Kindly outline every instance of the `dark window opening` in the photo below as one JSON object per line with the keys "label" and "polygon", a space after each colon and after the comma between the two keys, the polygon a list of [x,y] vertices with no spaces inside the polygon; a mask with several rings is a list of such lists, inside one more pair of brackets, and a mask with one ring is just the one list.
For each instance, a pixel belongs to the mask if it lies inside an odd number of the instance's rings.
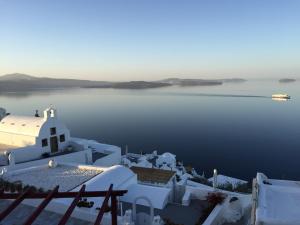
{"label": "dark window opening", "polygon": [[65,142],[65,135],[63,134],[61,135],[60,136],[60,142]]}
{"label": "dark window opening", "polygon": [[48,146],[48,142],[47,139],[42,139],[42,147],[44,147]]}
{"label": "dark window opening", "polygon": [[54,127],[55,128],[50,128],[50,133],[51,135],[55,135],[56,133],[56,128]]}

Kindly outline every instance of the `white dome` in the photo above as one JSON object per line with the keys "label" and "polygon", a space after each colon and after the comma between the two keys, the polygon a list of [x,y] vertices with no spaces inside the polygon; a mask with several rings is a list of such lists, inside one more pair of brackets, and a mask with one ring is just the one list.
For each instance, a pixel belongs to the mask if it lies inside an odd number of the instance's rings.
{"label": "white dome", "polygon": [[167,152],[165,153],[164,153],[160,156],[166,158],[170,158],[175,159],[176,157],[177,156],[171,153]]}
{"label": "white dome", "polygon": [[156,161],[156,165],[160,167],[162,166],[162,169],[167,167],[171,168],[175,168],[176,166],[176,156],[174,154],[167,152],[163,154],[158,157]]}
{"label": "white dome", "polygon": [[103,189],[104,190],[108,188],[111,183],[115,186],[112,188],[116,189],[121,188],[123,184],[125,184],[127,180],[133,179],[137,183],[136,176],[131,170],[126,167],[120,165],[116,165],[104,170],[103,172],[92,179],[86,182],[87,188],[87,190],[99,190]]}

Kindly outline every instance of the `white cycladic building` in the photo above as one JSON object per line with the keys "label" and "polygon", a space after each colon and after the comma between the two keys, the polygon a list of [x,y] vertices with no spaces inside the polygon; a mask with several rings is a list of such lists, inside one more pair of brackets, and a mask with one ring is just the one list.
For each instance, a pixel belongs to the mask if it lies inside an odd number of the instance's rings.
{"label": "white cycladic building", "polygon": [[167,152],[159,156],[156,160],[156,166],[162,169],[171,170],[175,168],[176,168],[176,155],[175,155],[171,153]]}
{"label": "white cycladic building", "polygon": [[70,131],[66,127],[57,117],[56,110],[53,108],[49,108],[44,111],[43,117],[37,117],[33,116],[31,117],[21,116],[7,115],[2,118],[0,122],[0,144],[11,146],[18,148],[33,146],[41,149],[41,153],[55,153],[61,151],[67,147],[70,136]]}
{"label": "white cycladic building", "polygon": [[257,173],[256,179],[254,179],[253,187],[252,200],[252,205],[251,224],[256,225],[300,225],[300,207],[299,203],[300,199],[300,186],[299,181],[270,179],[265,175],[261,173]]}
{"label": "white cycladic building", "polygon": [[111,145],[99,143],[96,141],[71,137],[70,132],[64,124],[57,117],[56,109],[50,107],[44,111],[42,118],[37,113],[33,116],[18,116],[6,114],[5,110],[0,108],[0,116],[3,115],[0,119],[0,166],[14,166],[15,164],[28,163],[33,164],[43,160],[48,157],[54,157],[63,158],[68,161],[95,165],[100,166],[112,166],[120,163],[121,159],[121,150],[119,147]]}

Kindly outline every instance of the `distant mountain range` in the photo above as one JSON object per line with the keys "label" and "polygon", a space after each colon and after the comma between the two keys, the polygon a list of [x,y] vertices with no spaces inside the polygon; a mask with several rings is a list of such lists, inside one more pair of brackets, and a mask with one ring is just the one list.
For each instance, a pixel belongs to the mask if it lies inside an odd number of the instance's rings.
{"label": "distant mountain range", "polygon": [[284,79],[280,79],[279,82],[282,83],[289,83],[297,81],[295,80],[297,79],[289,78],[282,78]]}
{"label": "distant mountain range", "polygon": [[0,76],[0,92],[7,92],[11,91],[15,92],[54,89],[77,88],[105,88],[128,89],[139,89],[156,88],[170,86],[174,85],[185,86],[200,86],[221,85],[226,82],[243,82],[247,80],[241,79],[218,79],[214,80],[200,79],[188,79],[170,78],[162,80],[156,81],[138,81],[120,82],[98,81],[85,80],[71,79],[60,79],[44,77],[37,77],[29,75],[17,73]]}
{"label": "distant mountain range", "polygon": [[228,84],[229,82],[236,83],[244,82],[247,80],[238,78],[228,79],[187,79],[173,78],[169,78],[167,79],[160,80],[157,82],[172,84],[170,85],[188,86],[205,86],[218,85],[222,85],[222,84],[227,82]]}

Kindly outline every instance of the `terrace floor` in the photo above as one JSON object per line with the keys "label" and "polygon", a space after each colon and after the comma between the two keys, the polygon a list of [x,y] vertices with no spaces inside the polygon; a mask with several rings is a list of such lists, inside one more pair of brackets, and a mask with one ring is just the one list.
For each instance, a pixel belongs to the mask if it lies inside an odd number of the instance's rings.
{"label": "terrace floor", "polygon": [[59,165],[54,168],[45,167],[32,170],[28,171],[21,172],[17,174],[5,174],[3,178],[8,181],[13,182],[21,181],[23,184],[35,186],[37,188],[43,188],[45,191],[54,189],[58,185],[60,186],[59,191],[69,191],[73,189],[83,183],[89,180],[102,172],[101,170],[83,169],[78,168],[70,166]]}
{"label": "terrace floor", "polygon": [[[206,208],[207,206],[207,202],[205,201],[196,200],[192,200],[189,206],[184,206],[177,204],[169,204],[162,210],[155,209],[154,211],[154,215],[160,215],[162,219],[167,219],[176,224],[193,225],[195,225],[198,220],[202,214],[202,210]],[[141,212],[150,214],[149,213],[149,208],[141,205],[137,205],[137,213]],[[123,201],[123,210],[131,209],[132,208],[131,204],[125,203]]]}
{"label": "terrace floor", "polygon": [[[34,207],[23,204],[20,204],[16,209],[11,212],[5,220],[1,221],[1,225],[19,225],[23,224],[28,217],[36,208]],[[58,224],[62,216],[56,213],[51,212],[43,210],[43,211],[36,220],[33,224],[36,225],[51,225]],[[93,224],[86,221],[85,221],[73,218],[70,218],[67,223],[69,225],[90,225]],[[5,200],[1,200],[0,203],[0,211],[3,211],[8,205],[11,201]]]}

